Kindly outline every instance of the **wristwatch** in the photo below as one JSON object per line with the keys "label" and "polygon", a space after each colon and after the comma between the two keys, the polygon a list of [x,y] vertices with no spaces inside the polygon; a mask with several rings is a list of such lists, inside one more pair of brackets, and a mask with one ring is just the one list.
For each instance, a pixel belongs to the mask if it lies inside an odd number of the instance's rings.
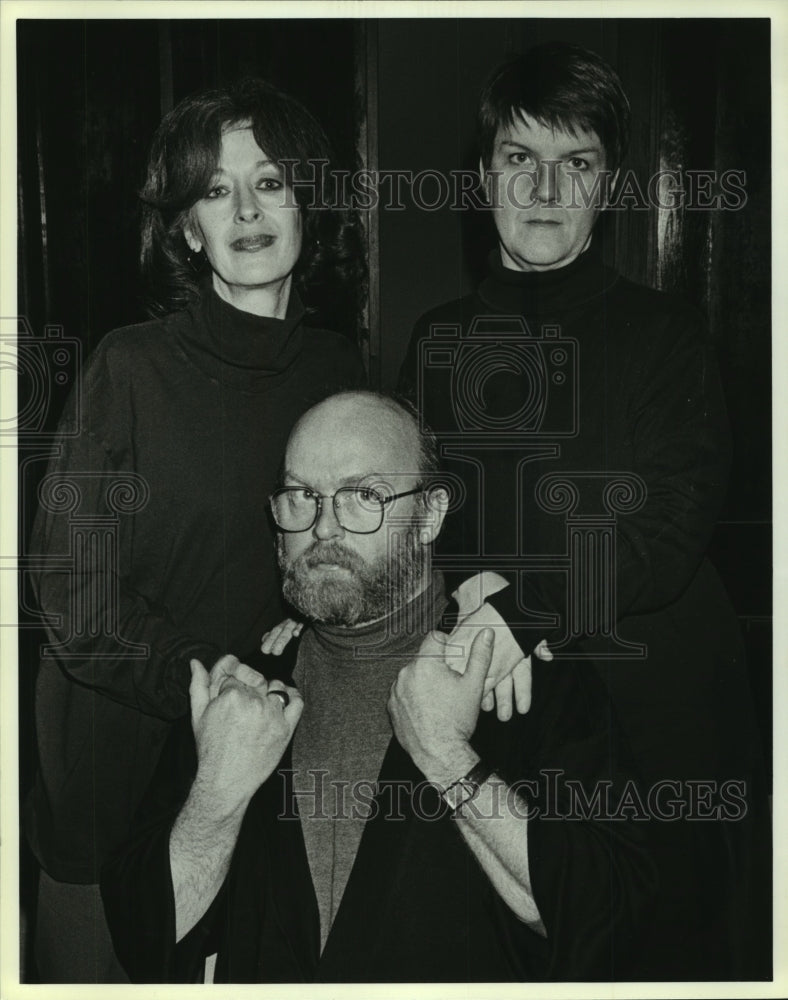
{"label": "wristwatch", "polygon": [[454,814],[465,803],[476,797],[482,784],[488,780],[494,769],[480,760],[466,775],[449,785],[442,793],[442,797]]}

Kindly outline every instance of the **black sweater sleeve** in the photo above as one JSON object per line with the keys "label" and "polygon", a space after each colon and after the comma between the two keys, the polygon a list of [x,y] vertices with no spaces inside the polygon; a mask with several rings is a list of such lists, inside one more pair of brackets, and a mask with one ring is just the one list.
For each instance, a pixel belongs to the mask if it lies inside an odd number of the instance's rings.
{"label": "black sweater sleeve", "polygon": [[[519,802],[518,809],[527,818],[529,870],[533,895],[547,933],[543,939],[514,917],[497,895],[493,900],[512,955],[520,955],[524,970],[538,968],[545,979],[576,980],[626,979],[627,954],[657,890],[646,801],[629,750],[621,734],[604,685],[594,671],[578,664],[534,664],[534,698],[530,713],[507,724],[507,751],[496,769],[511,787],[507,803]],[[485,718],[483,724],[492,729],[496,723]]]}
{"label": "black sweater sleeve", "polygon": [[[630,400],[627,417],[632,445],[631,466],[608,471],[628,473],[630,486],[612,487],[606,502],[614,512],[620,506],[616,521],[615,584],[617,617],[654,612],[675,600],[685,589],[696,572],[707,547],[725,496],[730,460],[730,446],[726,413],[717,367],[698,318],[690,311],[668,315],[643,348],[638,363],[632,365],[632,385],[622,388]],[[548,577],[530,573],[526,593],[537,609],[562,610],[564,592],[548,582]],[[621,430],[610,427],[610,441],[621,436]],[[583,504],[583,487],[580,483],[579,505]]]}
{"label": "black sweater sleeve", "polygon": [[[39,558],[30,580],[44,615],[52,655],[71,679],[125,705],[164,719],[176,719],[188,709],[189,659],[198,657],[208,669],[223,651],[182,631],[173,623],[164,607],[156,607],[132,586],[119,567],[131,565],[134,542],[134,512],[145,504],[150,485],[134,471],[133,408],[125,373],[112,364],[102,342],[88,367],[79,393],[72,394],[60,423],[57,453],[51,461],[40,491],[42,499],[31,536],[31,552]],[[84,559],[75,558],[75,532],[82,528]],[[110,528],[111,543],[101,541],[106,528]],[[97,533],[90,541],[91,528]]]}
{"label": "black sweater sleeve", "polygon": [[205,957],[216,950],[212,937],[215,916],[222,904],[221,893],[195,927],[177,945],[175,939],[175,902],[170,870],[169,843],[171,828],[187,796],[196,770],[196,754],[189,720],[184,718],[172,728],[153,780],[138,811],[133,831],[127,842],[106,861],[101,876],[102,899],[116,954],[133,983],[176,983],[203,982]]}
{"label": "black sweater sleeve", "polygon": [[[180,942],[175,941],[176,926],[175,903],[170,866],[169,843],[172,827],[187,797],[197,771],[197,755],[189,717],[183,717],[172,727],[153,778],[136,813],[130,836],[105,862],[101,875],[101,892],[116,954],[132,981],[138,983],[179,983],[202,982],[205,958],[223,948],[222,929],[227,925],[228,878],[204,915]],[[276,678],[291,684],[299,643],[294,639],[280,656],[267,656],[254,649],[243,661],[263,674],[269,681]]]}

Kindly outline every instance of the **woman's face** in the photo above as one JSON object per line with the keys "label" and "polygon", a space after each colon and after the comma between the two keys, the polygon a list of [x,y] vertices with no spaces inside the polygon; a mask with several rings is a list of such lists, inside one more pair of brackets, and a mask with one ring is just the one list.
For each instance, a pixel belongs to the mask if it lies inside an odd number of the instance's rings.
{"label": "woman's face", "polygon": [[291,193],[286,190],[281,168],[259,148],[250,127],[238,127],[224,132],[219,163],[208,193],[192,207],[183,231],[192,252],[204,249],[212,269],[214,288],[222,298],[242,309],[262,315],[285,316],[289,295],[292,272],[301,252],[302,236],[300,211]]}

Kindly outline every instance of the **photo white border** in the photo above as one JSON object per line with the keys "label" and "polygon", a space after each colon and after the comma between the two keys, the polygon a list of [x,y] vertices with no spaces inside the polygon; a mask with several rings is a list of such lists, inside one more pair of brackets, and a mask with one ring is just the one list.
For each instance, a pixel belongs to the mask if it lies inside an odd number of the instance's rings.
{"label": "photo white border", "polygon": [[[16,180],[16,19],[122,19],[353,18],[404,17],[585,18],[772,18],[772,133],[773,313],[772,317],[774,504],[774,877],[774,983],[452,984],[312,986],[234,985],[206,987],[216,999],[264,995],[272,1000],[279,997],[357,998],[462,998],[466,1000],[504,1000],[517,997],[556,998],[768,997],[788,996],[787,855],[780,838],[785,834],[788,809],[784,796],[788,739],[779,722],[787,703],[788,628],[777,612],[788,607],[788,518],[783,508],[788,463],[781,431],[788,431],[788,347],[780,325],[788,315],[788,230],[786,122],[788,118],[786,55],[788,51],[788,6],[778,0],[725,0],[711,4],[698,0],[566,0],[425,2],[364,0],[268,2],[264,0],[66,0],[0,0],[0,317],[17,317]],[[48,986],[19,983],[18,803],[17,634],[13,627],[0,628],[0,1000],[30,996],[83,1000],[87,997],[187,997],[200,986]],[[0,592],[1,622],[15,615],[17,592],[13,562],[17,550],[17,474],[14,447],[0,447]],[[0,420],[10,421],[16,413],[15,372],[0,366]]]}

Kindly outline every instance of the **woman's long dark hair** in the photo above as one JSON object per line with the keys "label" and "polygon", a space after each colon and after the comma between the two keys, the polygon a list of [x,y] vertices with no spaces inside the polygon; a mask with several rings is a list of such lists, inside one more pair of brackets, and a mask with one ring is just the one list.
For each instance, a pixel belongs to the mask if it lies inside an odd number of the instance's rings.
{"label": "woman's long dark hair", "polygon": [[146,181],[140,195],[142,206],[140,266],[148,288],[150,313],[158,316],[184,307],[200,292],[206,264],[202,254],[196,264],[185,242],[183,226],[193,205],[207,193],[219,162],[223,132],[232,127],[248,123],[259,146],[272,159],[283,164],[286,180],[302,213],[302,251],[293,273],[295,285],[309,310],[320,311],[323,304],[336,298],[340,286],[363,281],[364,273],[359,226],[332,191],[330,165],[332,158],[329,142],[320,125],[300,102],[260,79],[248,79],[230,87],[202,92],[187,98],[165,116],[155,134],[149,156]]}

